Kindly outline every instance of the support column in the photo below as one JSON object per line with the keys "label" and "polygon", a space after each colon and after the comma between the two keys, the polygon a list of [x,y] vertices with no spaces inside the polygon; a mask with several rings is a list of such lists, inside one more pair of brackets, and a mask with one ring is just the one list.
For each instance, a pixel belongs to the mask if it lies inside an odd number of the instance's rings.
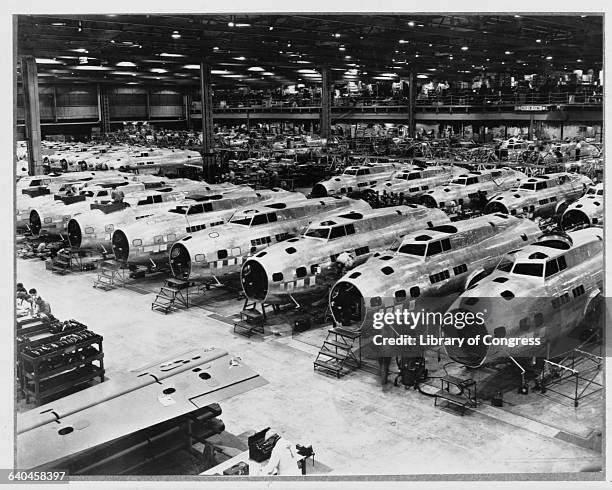
{"label": "support column", "polygon": [[34,56],[23,56],[21,59],[21,70],[24,95],[25,123],[25,133],[28,151],[28,175],[39,175],[43,174],[41,151],[40,107],[36,61]]}
{"label": "support column", "polygon": [[203,170],[206,181],[210,183],[213,179],[213,166],[214,162],[213,141],[212,95],[211,80],[211,70],[210,66],[205,59],[202,59],[200,65],[201,98],[202,126],[202,146]]}
{"label": "support column", "polygon": [[322,80],[321,101],[320,124],[320,134],[321,138],[329,138],[331,135],[331,111],[333,90],[331,85],[330,76],[330,68],[326,66],[321,68]]}
{"label": "support column", "polygon": [[52,114],[53,120],[56,124],[58,122],[57,111],[57,91],[56,86],[53,86],[53,97]]}
{"label": "support column", "polygon": [[150,94],[150,90],[146,89],[146,94],[145,92],[146,98],[146,111],[145,113],[146,119],[148,122],[151,118],[151,111]]}
{"label": "support column", "polygon": [[415,88],[416,78],[414,72],[411,71],[409,74],[409,82],[408,113],[408,117],[409,137],[414,138],[415,136],[415,125],[414,108],[416,92]]}
{"label": "support column", "polygon": [[191,130],[193,129],[192,125],[191,112],[191,102],[192,98],[190,94],[188,94],[183,96],[184,112],[185,110],[184,117],[185,115],[186,126],[187,130]]}
{"label": "support column", "polygon": [[528,135],[528,139],[531,140],[533,139],[533,133],[534,119],[534,115],[532,112],[530,115],[529,124]]}

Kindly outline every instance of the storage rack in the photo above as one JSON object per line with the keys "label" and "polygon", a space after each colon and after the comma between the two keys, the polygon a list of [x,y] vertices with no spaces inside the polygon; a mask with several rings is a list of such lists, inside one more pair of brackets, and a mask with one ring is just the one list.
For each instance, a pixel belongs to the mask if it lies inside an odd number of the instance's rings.
{"label": "storage rack", "polygon": [[[88,330],[83,324],[67,332],[45,335],[41,338],[33,341],[21,343],[18,353],[20,382],[21,389],[28,403],[32,396],[37,406],[41,404],[43,399],[68,391],[81,384],[100,378],[100,382],[104,382],[104,374],[103,349],[102,345],[103,337]],[[88,337],[65,346],[56,344],[74,333],[81,334],[87,332]],[[38,355],[31,351],[36,350],[48,349]]]}

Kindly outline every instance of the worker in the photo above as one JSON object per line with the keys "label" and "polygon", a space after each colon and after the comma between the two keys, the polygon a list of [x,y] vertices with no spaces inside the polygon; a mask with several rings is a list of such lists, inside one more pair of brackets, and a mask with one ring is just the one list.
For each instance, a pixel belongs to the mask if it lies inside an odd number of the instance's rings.
{"label": "worker", "polygon": [[263,468],[263,475],[295,476],[302,474],[301,469],[298,463],[302,458],[298,455],[296,447],[281,436],[277,441],[272,451],[268,464]]}
{"label": "worker", "polygon": [[21,293],[19,292],[27,293],[27,289],[24,287],[23,283],[17,283],[16,286],[16,293]]}
{"label": "worker", "polygon": [[41,317],[52,318],[51,312],[51,308],[49,302],[45,301],[41,296],[37,296],[33,302],[33,314]]}
{"label": "worker", "polygon": [[111,198],[114,203],[122,203],[124,198],[124,194],[122,190],[117,188],[116,184],[112,187]]}

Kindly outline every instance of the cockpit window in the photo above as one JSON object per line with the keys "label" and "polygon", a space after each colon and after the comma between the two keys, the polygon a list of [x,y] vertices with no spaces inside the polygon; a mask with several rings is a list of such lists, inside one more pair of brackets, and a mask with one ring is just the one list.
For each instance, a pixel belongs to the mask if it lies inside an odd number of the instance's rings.
{"label": "cockpit window", "polygon": [[232,223],[245,226],[250,226],[253,217],[252,216],[249,216],[245,217],[240,217],[232,218],[229,223]]}
{"label": "cockpit window", "polygon": [[419,172],[410,172],[412,173],[408,174],[408,180],[415,180],[421,178],[421,173]]}
{"label": "cockpit window", "polygon": [[514,262],[508,258],[503,258],[498,265],[496,269],[500,271],[506,272],[510,272],[512,268]]}
{"label": "cockpit window", "polygon": [[410,243],[400,246],[398,252],[401,253],[410,255],[421,256],[425,256],[426,244],[417,244]]}
{"label": "cockpit window", "polygon": [[329,236],[330,230],[329,228],[310,228],[305,234],[305,236],[327,240]]}
{"label": "cockpit window", "polygon": [[260,225],[267,224],[268,220],[267,219],[267,215],[265,214],[258,214],[254,216],[252,221],[251,226],[255,226]]}
{"label": "cockpit window", "polygon": [[355,169],[348,169],[343,173],[346,175],[357,175],[357,170]]}
{"label": "cockpit window", "polygon": [[530,190],[535,190],[535,183],[524,183],[519,186],[519,189]]}
{"label": "cockpit window", "polygon": [[516,263],[512,271],[513,274],[524,275],[539,277],[543,277],[543,264],[539,263]]}
{"label": "cockpit window", "polygon": [[462,185],[466,185],[467,178],[458,178],[458,179],[454,179],[452,182],[453,184]]}

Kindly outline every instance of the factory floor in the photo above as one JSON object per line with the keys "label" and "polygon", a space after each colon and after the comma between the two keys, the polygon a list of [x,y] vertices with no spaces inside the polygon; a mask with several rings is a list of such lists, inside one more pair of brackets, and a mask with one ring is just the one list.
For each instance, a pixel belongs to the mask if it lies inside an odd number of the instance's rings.
{"label": "factory floor", "polygon": [[[365,370],[358,370],[338,379],[313,372],[318,340],[325,336],[325,328],[317,327],[303,337],[292,337],[290,329],[280,327],[264,336],[244,337],[233,333],[231,317],[241,311],[243,303],[232,294],[218,290],[205,293],[204,299],[193,298],[198,306],[165,315],[151,310],[155,287],[162,283],[162,278],[134,283],[130,288],[120,288],[105,292],[92,287],[96,272],[76,272],[61,276],[46,271],[44,261],[17,259],[15,279],[27,288],[35,287],[43,298],[50,302],[53,314],[61,320],[74,318],[104,337],[106,377],[110,379],[118,373],[160,361],[198,346],[216,346],[238,356],[267,380],[270,384],[221,402],[222,419],[228,432],[236,436],[270,426],[293,442],[313,446],[317,459],[333,475],[362,474],[406,474],[549,473],[595,471],[602,466],[601,431],[603,424],[603,394],[595,394],[575,408],[573,402],[559,396],[532,392],[526,396],[516,394],[516,389],[507,391],[504,408],[495,408],[488,400],[464,416],[434,406],[433,398],[391,384],[381,387],[376,376]],[[446,360],[432,359],[431,371],[442,371]],[[452,374],[461,374],[461,368],[455,366]],[[591,478],[601,478],[600,474],[591,473]],[[19,411],[29,408],[20,404]]]}

